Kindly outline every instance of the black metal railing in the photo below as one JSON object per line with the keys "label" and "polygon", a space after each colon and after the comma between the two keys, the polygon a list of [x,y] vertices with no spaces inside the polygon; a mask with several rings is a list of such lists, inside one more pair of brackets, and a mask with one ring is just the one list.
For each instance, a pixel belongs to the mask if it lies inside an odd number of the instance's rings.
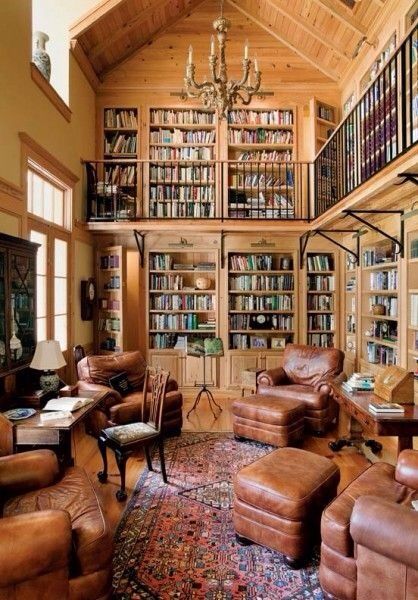
{"label": "black metal railing", "polygon": [[148,160],[86,161],[87,185],[87,221],[111,221],[149,219],[212,219],[305,220],[310,220],[309,189],[311,178],[312,163],[266,161]]}
{"label": "black metal railing", "polygon": [[418,26],[415,26],[378,75],[349,114],[333,133],[314,161],[315,194],[314,199],[314,218],[322,214],[380,171],[403,152],[409,149],[418,139],[418,66],[417,59],[418,37]]}

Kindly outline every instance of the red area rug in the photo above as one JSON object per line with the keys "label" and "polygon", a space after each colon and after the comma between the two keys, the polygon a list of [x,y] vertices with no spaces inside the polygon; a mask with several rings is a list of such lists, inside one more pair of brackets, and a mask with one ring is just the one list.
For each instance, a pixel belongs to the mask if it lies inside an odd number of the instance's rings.
{"label": "red area rug", "polygon": [[[255,442],[236,442],[231,434],[183,433],[180,438],[166,440],[165,452],[169,484],[164,486],[160,473],[144,472],[137,484],[135,492],[117,530],[114,569],[115,600],[133,599],[224,600],[240,599],[269,600],[321,600],[323,596],[319,585],[317,559],[303,570],[293,571],[284,564],[281,554],[256,545],[242,547],[236,543],[232,519],[233,491],[232,482],[234,474],[243,466],[272,451],[273,447]],[[157,469],[158,459],[154,457],[154,464]]]}

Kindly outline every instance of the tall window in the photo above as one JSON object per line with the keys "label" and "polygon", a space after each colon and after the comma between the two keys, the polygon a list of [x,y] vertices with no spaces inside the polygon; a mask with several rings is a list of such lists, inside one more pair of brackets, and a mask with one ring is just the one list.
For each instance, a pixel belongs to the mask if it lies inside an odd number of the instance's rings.
{"label": "tall window", "polygon": [[30,162],[28,173],[28,211],[32,215],[29,219],[30,240],[39,244],[36,267],[37,287],[37,340],[54,339],[59,341],[63,352],[68,348],[69,283],[69,249],[70,235],[68,231],[71,220],[70,208],[71,196],[71,190],[44,169]]}

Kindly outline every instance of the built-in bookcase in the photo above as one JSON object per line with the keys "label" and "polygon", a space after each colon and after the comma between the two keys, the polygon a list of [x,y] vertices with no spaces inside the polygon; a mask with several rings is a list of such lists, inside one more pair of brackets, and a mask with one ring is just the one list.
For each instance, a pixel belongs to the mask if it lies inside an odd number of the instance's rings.
{"label": "built-in bookcase", "polygon": [[202,109],[184,109],[150,108],[149,140],[149,157],[151,161],[149,171],[149,216],[163,218],[179,217],[194,218],[215,217],[216,160],[216,125],[214,112]]}
{"label": "built-in bookcase", "polygon": [[112,353],[126,350],[126,333],[124,319],[124,310],[126,310],[126,252],[122,246],[111,246],[99,250],[97,257],[98,305],[96,328],[96,348],[101,353]]}
{"label": "built-in bookcase", "polygon": [[408,355],[407,362],[409,370],[415,373],[418,381],[418,229],[408,234],[407,251],[407,275],[408,297],[407,343],[407,349]]}
{"label": "built-in bookcase", "polygon": [[338,338],[337,334],[338,326],[337,318],[336,275],[336,259],[334,253],[330,252],[308,252],[306,257],[307,273],[307,344],[320,347],[334,347],[338,346]]}
{"label": "built-in bookcase", "polygon": [[227,213],[229,217],[240,218],[294,218],[294,199],[295,174],[293,162],[295,158],[295,110],[290,109],[240,109],[229,111],[227,132],[229,168],[228,179],[228,202]]}
{"label": "built-in bookcase", "polygon": [[337,126],[338,120],[338,111],[337,107],[312,97],[310,105],[312,115],[313,113],[314,141],[314,149],[315,155],[318,153],[331,136]]}
{"label": "built-in bookcase", "polygon": [[357,299],[358,295],[357,276],[357,263],[353,255],[346,253],[345,258],[345,348],[344,348],[346,360],[350,364],[353,369],[356,363],[357,337]]}

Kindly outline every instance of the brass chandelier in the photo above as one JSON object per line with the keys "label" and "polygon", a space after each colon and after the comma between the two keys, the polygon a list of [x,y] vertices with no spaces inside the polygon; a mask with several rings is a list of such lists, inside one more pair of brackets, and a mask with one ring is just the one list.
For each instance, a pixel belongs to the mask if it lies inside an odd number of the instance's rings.
{"label": "brass chandelier", "polygon": [[213,34],[211,38],[209,64],[211,80],[206,80],[199,84],[195,79],[196,66],[193,62],[193,47],[189,45],[188,60],[186,66],[186,75],[184,80],[187,97],[194,98],[200,98],[206,108],[216,108],[220,119],[226,118],[228,112],[239,99],[244,106],[250,104],[253,95],[260,89],[261,81],[261,72],[259,71],[257,59],[254,59],[254,83],[250,84],[250,75],[252,63],[248,56],[249,49],[248,40],[245,44],[242,62],[242,76],[240,81],[228,80],[226,60],[226,40],[227,32],[231,25],[230,21],[223,16],[223,2],[221,2],[221,15],[212,23],[217,34],[219,49],[219,58],[215,51],[215,40]]}

